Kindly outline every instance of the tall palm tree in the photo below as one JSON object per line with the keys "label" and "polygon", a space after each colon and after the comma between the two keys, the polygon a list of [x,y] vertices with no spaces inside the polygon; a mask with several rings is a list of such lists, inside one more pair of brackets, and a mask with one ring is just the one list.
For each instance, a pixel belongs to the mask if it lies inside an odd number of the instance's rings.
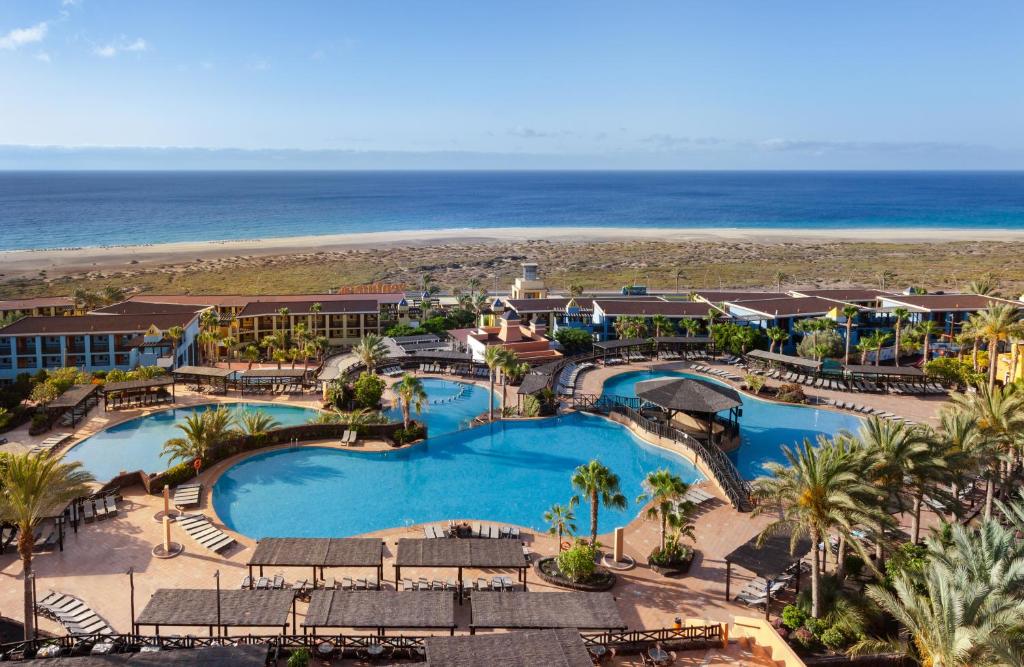
{"label": "tall palm tree", "polygon": [[172,343],[172,371],[177,365],[177,356],[178,346],[184,335],[184,328],[178,325],[176,325],[167,329],[165,333]]}
{"label": "tall palm tree", "polygon": [[183,432],[183,437],[169,439],[165,442],[161,451],[161,456],[167,457],[169,461],[198,461],[200,465],[214,449],[236,433],[234,417],[226,405],[191,414],[181,423],[174,426]]}
{"label": "tall palm tree", "polygon": [[573,536],[577,529],[573,507],[574,503],[570,502],[568,505],[554,504],[543,515],[544,521],[549,524],[548,533],[553,535],[557,535],[558,542],[561,547],[563,535]]}
{"label": "tall palm tree", "polygon": [[679,321],[680,328],[684,331],[687,336],[694,336],[701,331],[701,324],[700,320],[693,318],[685,318]]}
{"label": "tall palm tree", "polygon": [[932,436],[940,443],[943,457],[952,475],[951,483],[952,495],[957,496],[960,488],[970,480],[976,478],[981,469],[988,469],[988,462],[995,453],[988,440],[983,437],[974,418],[966,412],[957,409],[951,404],[942,409],[939,414],[940,424]]}
{"label": "tall palm tree", "polygon": [[772,462],[764,464],[767,475],[754,480],[751,494],[759,501],[754,513],[779,513],[779,517],[762,531],[760,541],[777,534],[790,534],[793,549],[801,538],[809,536],[814,554],[811,564],[811,615],[817,618],[821,613],[820,589],[821,569],[818,547],[833,530],[838,531],[855,549],[863,550],[858,541],[849,539],[851,532],[858,526],[874,526],[880,519],[877,507],[878,491],[863,479],[863,458],[848,436],[842,435],[833,439],[819,438],[817,445],[806,439],[794,448],[781,447],[787,464]]}
{"label": "tall palm tree", "polygon": [[1017,307],[1013,304],[1008,303],[998,304],[990,302],[989,307],[977,313],[976,334],[988,342],[989,380],[990,388],[995,386],[999,343],[1024,335],[1024,330]]}
{"label": "tall palm tree", "polygon": [[856,305],[849,304],[843,307],[842,312],[845,318],[845,341],[844,364],[849,366],[850,360],[850,356],[852,336],[852,329],[856,318],[860,310]]}
{"label": "tall palm tree", "polygon": [[780,348],[790,338],[789,333],[784,329],[774,325],[766,330],[766,334],[770,341],[769,351],[775,353],[777,344]]}
{"label": "tall palm tree", "polygon": [[625,509],[627,505],[626,497],[621,493],[619,477],[596,459],[584,465],[577,467],[571,478],[572,485],[582,496],[586,497],[590,505],[590,518],[591,544],[597,544],[597,538],[599,505],[603,502],[606,506],[617,509]]}
{"label": "tall palm tree", "polygon": [[672,331],[673,327],[671,320],[663,315],[657,315],[652,318],[651,324],[654,329],[654,335],[659,338],[663,333]]}
{"label": "tall palm tree", "polygon": [[236,420],[240,430],[247,435],[257,437],[263,436],[271,430],[279,427],[280,423],[263,410],[257,409],[253,410],[245,410],[239,414]]}
{"label": "tall palm tree", "polygon": [[987,296],[998,296],[995,280],[995,275],[988,273],[970,281],[966,287],[966,291],[971,294]]}
{"label": "tall palm tree", "polygon": [[660,521],[660,546],[664,551],[666,541],[667,531],[670,525],[674,527],[682,524],[682,518],[692,512],[693,505],[686,500],[680,508],[680,502],[690,487],[678,476],[665,469],[661,469],[647,474],[643,482],[644,494],[637,497],[637,503],[653,502],[647,511],[647,518]]}
{"label": "tall palm tree", "polygon": [[490,388],[489,399],[488,418],[492,422],[494,417],[493,413],[494,389],[497,371],[501,366],[505,359],[505,349],[499,346],[489,346],[485,349],[484,358],[484,362],[487,366],[489,371],[489,382]]}
{"label": "tall palm tree", "polygon": [[411,419],[411,413],[414,409],[417,415],[421,414],[424,407],[427,403],[428,397],[421,380],[413,375],[406,373],[398,383],[393,387],[398,398],[403,418],[403,427],[408,430]]}
{"label": "tall palm tree", "polygon": [[884,291],[888,282],[896,278],[896,274],[890,270],[883,270],[876,274],[879,281],[879,289]]}
{"label": "tall palm tree", "polygon": [[994,487],[1001,482],[1003,469],[1024,436],[1024,391],[1018,389],[1018,385],[1013,384],[1003,387],[980,386],[975,393],[951,394],[953,409],[962,412],[975,423],[979,432],[992,448],[994,454],[990,458],[990,479],[987,485],[984,514],[985,518],[991,517],[994,495]]}
{"label": "tall palm tree", "polygon": [[388,350],[386,345],[382,336],[374,333],[368,333],[362,337],[359,343],[354,347],[352,351],[366,368],[368,372],[373,373],[378,365],[382,363],[387,356]]}
{"label": "tall palm tree", "polygon": [[929,359],[930,347],[930,342],[931,338],[941,335],[943,331],[942,327],[935,320],[924,320],[918,324],[917,330],[923,341],[923,357],[922,364],[927,363]]}
{"label": "tall palm tree", "polygon": [[782,283],[790,277],[781,270],[775,272],[774,276],[774,280],[777,288],[777,292],[782,292]]}
{"label": "tall palm tree", "polygon": [[87,483],[93,480],[91,475],[83,470],[78,462],[64,463],[60,458],[41,455],[15,454],[5,453],[0,455],[0,520],[17,526],[17,548],[23,569],[24,613],[24,637],[27,641],[34,636],[33,619],[32,556],[35,528],[44,517],[52,515],[55,509],[59,511],[71,501],[88,493]]}
{"label": "tall palm tree", "polygon": [[878,331],[862,338],[857,347],[862,354],[862,363],[866,362],[866,356],[868,352],[875,351],[875,356],[874,365],[879,367],[881,358],[881,351],[890,338],[890,334]]}
{"label": "tall palm tree", "polygon": [[323,308],[322,304],[320,302],[311,303],[309,310],[312,316],[311,320],[312,324],[311,328],[314,335],[317,335],[319,328],[319,318]]}
{"label": "tall palm tree", "polygon": [[505,410],[507,401],[507,388],[509,384],[528,371],[529,365],[520,362],[517,354],[512,350],[503,350],[499,366],[502,378],[502,401],[501,406],[503,415]]}
{"label": "tall palm tree", "polygon": [[892,314],[894,322],[894,365],[898,367],[901,353],[901,336],[903,325],[909,317],[909,309],[902,307],[893,308]]}

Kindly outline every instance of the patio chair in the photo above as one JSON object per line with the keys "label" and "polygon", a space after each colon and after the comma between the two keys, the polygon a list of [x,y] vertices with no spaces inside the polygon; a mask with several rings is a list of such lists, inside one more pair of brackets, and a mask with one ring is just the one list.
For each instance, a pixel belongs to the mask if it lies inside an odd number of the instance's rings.
{"label": "patio chair", "polygon": [[285,585],[285,580],[283,575],[278,574],[273,577],[272,588],[276,590],[284,589]]}

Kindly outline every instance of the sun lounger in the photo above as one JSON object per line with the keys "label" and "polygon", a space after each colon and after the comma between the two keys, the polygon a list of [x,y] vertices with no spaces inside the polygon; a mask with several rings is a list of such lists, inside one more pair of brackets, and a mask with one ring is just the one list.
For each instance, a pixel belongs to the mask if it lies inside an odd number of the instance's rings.
{"label": "sun lounger", "polygon": [[742,593],[736,596],[735,600],[744,604],[749,607],[762,607],[767,604],[767,596],[754,594],[755,593],[745,594]]}
{"label": "sun lounger", "polygon": [[111,496],[106,496],[102,499],[106,508],[108,516],[113,516],[117,515],[118,511],[115,499]]}
{"label": "sun lounger", "polygon": [[347,444],[356,444],[358,437],[358,430],[351,430],[348,435]]}
{"label": "sun lounger", "polygon": [[215,552],[219,552],[235,543],[234,539],[211,524],[206,516],[202,515],[191,515],[177,519],[188,535],[201,546]]}
{"label": "sun lounger", "polygon": [[343,444],[348,444],[349,440],[350,432],[351,434],[350,430],[347,429],[343,431],[343,434],[340,439],[340,443]]}
{"label": "sun lounger", "polygon": [[272,588],[275,589],[283,589],[285,586],[285,581],[283,575],[275,575],[273,579]]}
{"label": "sun lounger", "polygon": [[198,505],[200,501],[201,485],[200,483],[179,485],[176,489],[172,501],[175,506],[180,508]]}
{"label": "sun lounger", "polygon": [[36,604],[36,608],[44,615],[61,623],[69,634],[75,635],[100,634],[108,635],[113,634],[112,628],[82,601],[70,595],[50,591]]}
{"label": "sun lounger", "polygon": [[253,582],[251,575],[246,575],[243,579],[240,585],[240,589],[251,589]]}
{"label": "sun lounger", "polygon": [[258,590],[269,590],[271,583],[269,578],[260,576],[257,581],[255,588]]}
{"label": "sun lounger", "polygon": [[414,588],[412,580],[408,578],[403,578],[401,581],[401,590],[414,590]]}
{"label": "sun lounger", "polygon": [[86,523],[93,522],[96,518],[93,506],[93,502],[88,499],[83,502],[82,507],[82,513],[83,519]]}

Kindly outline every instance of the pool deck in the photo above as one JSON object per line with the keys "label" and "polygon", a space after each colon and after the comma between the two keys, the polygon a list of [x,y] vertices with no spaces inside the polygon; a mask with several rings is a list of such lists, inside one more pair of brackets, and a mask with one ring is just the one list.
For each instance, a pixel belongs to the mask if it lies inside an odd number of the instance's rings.
{"label": "pool deck", "polygon": [[[223,588],[238,587],[255,541],[228,530],[239,542],[222,556],[200,548],[179,529],[172,528],[172,539],[183,543],[186,551],[176,559],[162,560],[151,557],[151,548],[161,540],[161,526],[152,519],[163,500],[136,487],[125,490],[125,504],[117,517],[80,526],[78,533],[67,532],[65,550],[36,554],[34,563],[40,595],[51,589],[79,596],[120,632],[130,631],[128,567],[135,569],[136,609],[141,610],[155,589],[169,587],[212,588],[214,572],[220,572]],[[696,618],[727,622],[735,615],[755,615],[759,612],[725,600],[725,555],[760,532],[772,517],[738,513],[720,498],[707,504],[695,520],[697,557],[689,574],[679,579],[664,578],[645,567],[646,556],[659,541],[657,523],[637,518],[626,527],[625,552],[642,564],[622,574],[612,592],[630,629],[671,626],[675,617]],[[925,423],[934,423],[934,412],[942,403],[941,399],[897,396],[858,395],[855,400]],[[0,556],[0,607],[17,618],[21,607],[21,565],[13,549]],[[97,407],[75,432],[74,442],[101,429],[155,411],[133,410],[105,413]],[[395,541],[401,537],[423,537],[421,525],[370,533],[386,541],[385,580],[393,587]],[[649,368],[652,364],[634,364],[594,370],[584,376],[581,392],[598,394],[605,379],[619,373]],[[523,541],[538,555],[555,555],[558,547],[555,537],[523,529]],[[224,530],[214,514],[209,497],[210,482],[234,461],[228,460],[203,471],[201,478],[207,490],[199,509]],[[176,406],[238,400],[182,391]],[[281,397],[267,403],[319,408],[319,395]],[[28,439],[26,426],[22,438],[16,429],[6,450],[22,451],[46,436]],[[445,579],[451,571],[411,570],[405,576]],[[734,567],[732,587],[735,594],[752,575]],[[531,570],[527,578],[530,590],[557,590],[539,580]],[[465,632],[469,623],[468,605],[458,609],[459,632]],[[365,571],[338,569],[329,571],[328,576],[366,576]],[[655,364],[656,369],[690,371],[687,363]],[[308,572],[287,568],[281,571],[288,581],[307,576]],[[577,509],[578,525],[585,532],[587,508]],[[41,628],[58,633],[59,628],[52,622],[41,618]],[[926,528],[938,521],[935,515],[925,511],[923,523]],[[828,397],[837,393],[811,389],[807,393]],[[449,518],[488,522],[488,516]],[[705,482],[701,486],[717,496],[717,491]],[[468,572],[467,579],[491,574]],[[775,612],[789,599],[784,594]],[[600,539],[608,545],[612,540],[608,534]],[[300,622],[306,605],[299,603]],[[182,634],[204,629],[179,629]]]}

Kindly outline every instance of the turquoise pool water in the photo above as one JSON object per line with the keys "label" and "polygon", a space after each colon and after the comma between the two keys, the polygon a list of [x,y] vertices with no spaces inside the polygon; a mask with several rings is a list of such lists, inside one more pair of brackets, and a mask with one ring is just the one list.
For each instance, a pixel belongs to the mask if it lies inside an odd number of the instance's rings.
{"label": "turquoise pool water", "polygon": [[[740,418],[741,446],[729,454],[743,478],[752,479],[762,474],[764,462],[783,461],[780,445],[794,445],[806,438],[815,439],[819,434],[832,435],[842,430],[857,431],[864,420],[852,415],[804,406],[786,405],[754,398],[741,393],[743,414]],[[635,371],[618,375],[608,379],[603,385],[603,394],[635,397],[635,384],[641,381],[665,377],[688,377],[710,382],[716,381],[706,377],[685,373],[658,371]]]}
{"label": "turquoise pool water", "polygon": [[[429,399],[420,416],[413,412],[413,418],[425,423],[430,437],[454,432],[468,427],[473,418],[487,411],[487,397],[489,389],[469,383],[433,378],[423,378],[422,383]],[[384,412],[392,420],[401,422],[402,414],[397,404]],[[497,410],[500,403],[499,396],[494,396],[494,405]],[[510,392],[509,401],[515,400]]]}
{"label": "turquoise pool water", "polygon": [[[622,490],[631,504],[625,512],[601,508],[598,527],[603,534],[634,519],[640,508],[631,502],[642,492],[641,482],[648,472],[667,467],[690,482],[701,476],[684,458],[643,442],[621,426],[600,417],[576,413],[561,417],[518,422],[501,422],[429,438],[425,443],[405,450],[371,453],[311,447],[286,449],[256,455],[228,469],[215,484],[213,496],[215,511],[228,527],[256,539],[269,536],[348,536],[398,526],[460,518],[512,523],[542,530],[544,511],[555,502],[565,503],[573,494],[569,476],[576,467],[596,457],[620,476]],[[584,533],[588,528],[588,507],[577,507],[577,525]]]}
{"label": "turquoise pool water", "polygon": [[[203,411],[213,406],[209,404],[184,408],[168,409],[121,423],[98,433],[82,441],[67,452],[64,457],[67,461],[80,461],[85,469],[94,475],[97,480],[106,481],[125,471],[143,470],[148,473],[161,472],[169,467],[168,461],[159,455],[165,441],[183,434],[175,426],[197,411]],[[292,406],[258,403],[227,403],[228,408],[235,413],[248,409],[264,411],[283,426],[302,425],[319,412],[315,410]]]}

